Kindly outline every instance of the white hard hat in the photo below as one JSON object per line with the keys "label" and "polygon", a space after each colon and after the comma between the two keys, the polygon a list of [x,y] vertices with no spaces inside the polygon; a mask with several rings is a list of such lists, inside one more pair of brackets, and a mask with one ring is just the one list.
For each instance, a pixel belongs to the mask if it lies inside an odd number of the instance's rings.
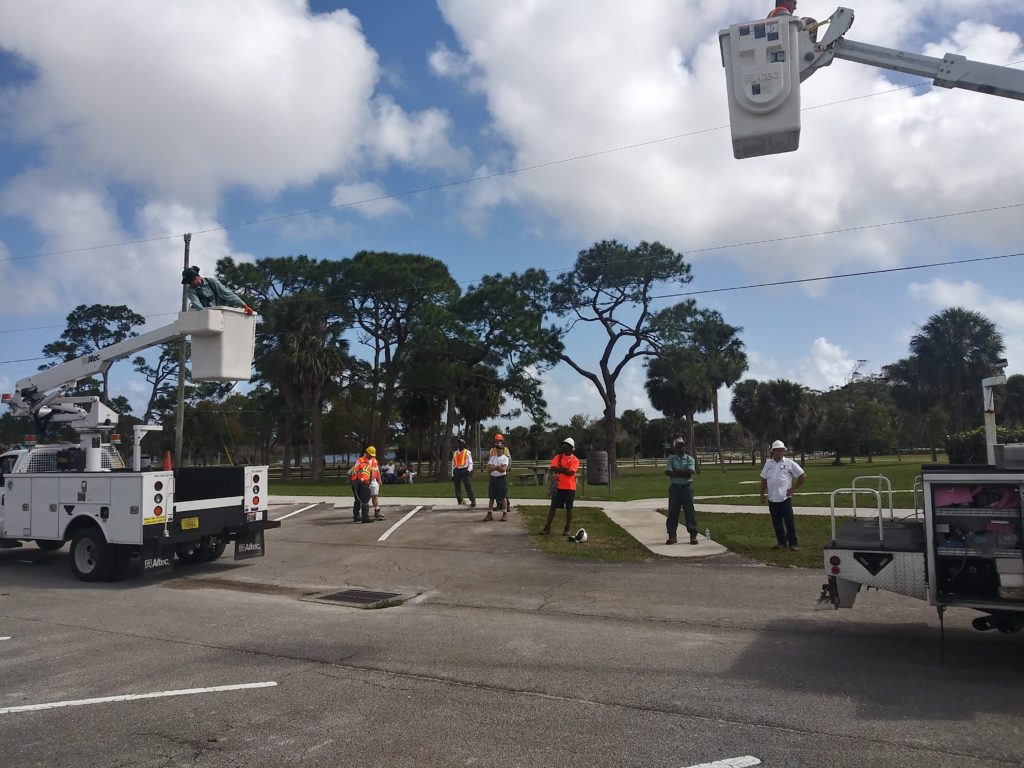
{"label": "white hard hat", "polygon": [[777,440],[772,443],[771,448],[773,450],[777,449],[781,449],[785,450],[786,446],[781,440]]}
{"label": "white hard hat", "polygon": [[562,440],[562,444],[569,444],[574,450],[575,448],[575,443],[573,439],[574,438],[568,437]]}
{"label": "white hard hat", "polygon": [[573,543],[585,543],[588,539],[588,535],[584,528],[580,528],[572,538]]}

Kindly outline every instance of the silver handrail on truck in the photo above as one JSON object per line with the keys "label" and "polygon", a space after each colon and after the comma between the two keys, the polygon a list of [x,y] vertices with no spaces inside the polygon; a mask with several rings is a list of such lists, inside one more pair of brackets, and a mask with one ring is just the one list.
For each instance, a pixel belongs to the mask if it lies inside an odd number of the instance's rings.
{"label": "silver handrail on truck", "polygon": [[[877,475],[875,476],[861,476],[855,477],[852,483],[853,488],[858,488],[858,481],[867,480],[878,481],[878,491],[883,493],[883,484],[888,495],[890,514],[890,520],[894,519],[893,493],[891,481],[885,475]],[[856,518],[856,498],[854,495],[854,518]],[[881,517],[881,507],[879,504],[879,514]]]}
{"label": "silver handrail on truck", "polygon": [[913,490],[914,514],[916,520],[919,516],[919,511],[923,512],[924,507],[923,482],[923,477],[919,475],[915,479]]}
{"label": "silver handrail on truck", "polygon": [[876,501],[876,509],[878,513],[879,529],[879,540],[880,544],[884,544],[884,536],[881,493],[875,489],[850,487],[851,488],[841,488],[833,490],[830,497],[832,541],[836,541],[836,518],[835,499],[837,494],[844,493],[848,493],[852,495],[854,515],[856,519],[856,495],[859,493],[869,493],[874,494]]}

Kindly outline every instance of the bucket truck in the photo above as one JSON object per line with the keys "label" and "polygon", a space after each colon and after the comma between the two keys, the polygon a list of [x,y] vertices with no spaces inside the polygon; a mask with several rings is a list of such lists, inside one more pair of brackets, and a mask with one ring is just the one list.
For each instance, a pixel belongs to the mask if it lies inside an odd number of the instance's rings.
{"label": "bucket truck", "polygon": [[[823,550],[826,580],[819,597],[818,608],[852,608],[861,588],[876,588],[927,601],[937,608],[941,620],[947,607],[966,607],[984,613],[972,622],[977,630],[997,629],[1006,633],[1024,630],[1024,456],[1024,444],[997,444],[996,437],[993,388],[1007,381],[1004,375],[983,379],[987,452],[987,464],[925,464],[914,491],[915,507],[913,516],[897,520],[893,514],[891,485],[883,478],[857,478],[851,488],[838,489],[832,493],[832,538]],[[854,499],[854,519],[836,529],[836,496],[850,493]],[[858,517],[855,499],[858,494],[873,494],[878,516]],[[889,515],[883,514],[887,494]]]}
{"label": "bucket truck", "polygon": [[115,447],[117,414],[94,396],[69,396],[64,392],[80,380],[106,371],[113,362],[158,344],[188,336],[192,338],[192,372],[195,379],[205,381],[249,380],[253,355],[255,318],[238,309],[220,307],[180,313],[175,322],[18,380],[14,393],[2,395],[15,415],[33,418],[37,431],[44,434],[52,424],[70,425],[78,434],[78,444],[41,445],[29,439],[26,446],[0,454],[0,548],[14,548],[32,540],[43,550],[55,550],[70,542],[70,567],[76,577],[87,582],[122,578],[133,556],[139,555],[144,576],[166,572],[178,562],[200,562],[219,558],[229,541],[235,541],[235,560],[264,555],[264,530],[281,525],[267,519],[267,467],[201,467],[142,471],[141,444],[146,434],[161,427],[141,425],[134,429],[132,468],[127,468]]}

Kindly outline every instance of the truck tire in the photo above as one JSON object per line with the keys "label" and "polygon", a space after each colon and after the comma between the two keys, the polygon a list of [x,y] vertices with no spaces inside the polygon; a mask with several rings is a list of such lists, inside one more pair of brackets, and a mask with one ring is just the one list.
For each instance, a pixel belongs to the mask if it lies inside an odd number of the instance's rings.
{"label": "truck tire", "polygon": [[90,582],[106,580],[114,568],[116,557],[116,552],[105,540],[101,532],[95,528],[89,527],[78,531],[71,540],[70,549],[70,561],[71,569],[75,577],[82,581]]}
{"label": "truck tire", "polygon": [[35,542],[39,549],[45,552],[55,551],[63,547],[65,541],[53,540],[47,540],[37,539]]}
{"label": "truck tire", "polygon": [[227,543],[227,539],[222,537],[211,537],[204,550],[204,561],[209,562],[215,561],[222,556],[226,548]]}

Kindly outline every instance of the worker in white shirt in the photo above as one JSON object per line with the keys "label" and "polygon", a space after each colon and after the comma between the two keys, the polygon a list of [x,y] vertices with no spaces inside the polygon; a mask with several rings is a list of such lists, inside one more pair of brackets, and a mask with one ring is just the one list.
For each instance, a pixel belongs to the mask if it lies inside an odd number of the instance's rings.
{"label": "worker in white shirt", "polygon": [[771,446],[771,454],[761,471],[760,502],[765,503],[766,496],[777,543],[772,549],[779,550],[787,548],[793,551],[798,551],[798,543],[792,501],[792,493],[802,486],[806,478],[804,470],[794,461],[785,456],[786,445],[780,440],[775,440]]}
{"label": "worker in white shirt", "polygon": [[488,458],[489,484],[488,488],[489,506],[485,521],[493,520],[492,511],[502,511],[501,521],[507,521],[508,503],[508,491],[507,476],[510,466],[510,453],[504,445],[503,435],[497,433],[494,438],[494,447],[490,449]]}
{"label": "worker in white shirt", "polygon": [[476,500],[471,481],[471,474],[473,470],[473,461],[471,452],[467,448],[465,439],[459,438],[457,448],[453,453],[451,463],[451,476],[453,480],[456,499],[459,505],[463,504],[462,486],[464,485],[466,494],[469,500],[471,508],[476,508]]}

